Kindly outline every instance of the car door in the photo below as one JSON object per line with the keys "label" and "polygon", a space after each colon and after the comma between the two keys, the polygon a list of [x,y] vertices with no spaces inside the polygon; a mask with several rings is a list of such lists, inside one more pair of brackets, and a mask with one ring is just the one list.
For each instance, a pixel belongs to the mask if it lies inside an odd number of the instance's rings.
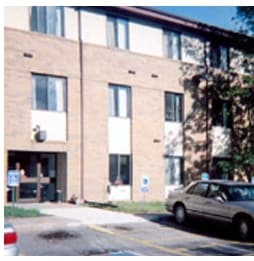
{"label": "car door", "polygon": [[231,221],[231,211],[230,207],[227,203],[226,198],[222,197],[223,190],[223,186],[219,184],[215,184],[211,183],[209,187],[207,195],[204,201],[203,209],[203,213],[204,217],[215,220],[220,221]]}
{"label": "car door", "polygon": [[202,216],[203,212],[203,209],[204,201],[206,198],[207,191],[209,186],[209,184],[205,182],[200,182],[195,185],[188,191],[187,192],[184,199],[186,208],[187,209],[187,213],[193,215],[198,216]]}

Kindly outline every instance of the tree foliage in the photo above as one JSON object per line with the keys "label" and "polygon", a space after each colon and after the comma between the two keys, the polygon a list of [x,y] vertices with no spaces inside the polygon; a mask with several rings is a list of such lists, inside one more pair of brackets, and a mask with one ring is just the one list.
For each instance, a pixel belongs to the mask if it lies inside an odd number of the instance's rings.
{"label": "tree foliage", "polygon": [[[220,167],[226,172],[238,171],[238,173],[245,173],[250,181],[251,177],[254,176],[254,46],[247,49],[246,48],[244,53],[245,57],[243,64],[243,66],[248,74],[243,77],[241,84],[233,84],[228,90],[224,91],[224,96],[232,100],[235,108],[235,123],[233,127],[232,144],[232,160],[230,164],[226,161],[220,162]],[[241,33],[247,34],[252,37],[254,36],[254,6],[241,6],[237,8],[236,18],[235,16],[234,19],[237,23],[238,28]]]}
{"label": "tree foliage", "polygon": [[235,20],[238,27],[238,30],[243,33],[251,35],[254,35],[254,6],[240,6],[238,7],[237,8],[236,17],[232,18]]}

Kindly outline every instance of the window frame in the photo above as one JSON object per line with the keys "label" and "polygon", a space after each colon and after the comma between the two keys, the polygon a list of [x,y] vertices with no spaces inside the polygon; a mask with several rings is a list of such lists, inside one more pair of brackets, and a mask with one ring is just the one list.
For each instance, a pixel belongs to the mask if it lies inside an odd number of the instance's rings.
{"label": "window frame", "polygon": [[[30,28],[32,32],[45,33],[43,34],[53,35],[59,37],[64,37],[65,35],[65,22],[64,7],[62,6],[33,6],[32,5],[31,10]],[[46,8],[55,8],[54,13],[55,11],[56,20],[54,26],[55,33],[50,32],[49,23],[49,10]],[[60,10],[60,21],[57,20],[57,10]],[[60,23],[61,30],[60,28],[60,35],[57,31],[57,28]],[[38,17],[40,12],[42,13],[42,17]]]}
{"label": "window frame", "polygon": [[[168,186],[179,185],[179,186],[184,184],[184,158],[180,156],[174,156],[169,155],[165,156],[165,185]],[[167,161],[168,163],[170,162],[166,160],[176,160],[174,159],[179,159],[180,161],[180,175],[179,179],[180,183],[178,184],[172,182],[172,174],[171,172],[169,176],[167,172],[166,173],[167,167]]]}
{"label": "window frame", "polygon": [[212,126],[217,126],[229,129],[231,129],[233,125],[232,108],[232,102],[223,100],[219,98],[214,97],[212,100]]}
{"label": "window frame", "polygon": [[[111,185],[118,185],[131,186],[132,184],[132,159],[131,155],[123,154],[119,154],[111,153],[113,154],[109,154],[109,181]],[[127,183],[123,182],[123,177],[121,174],[122,168],[121,161],[123,157],[126,157],[128,160],[128,175],[127,179],[128,181]],[[114,156],[116,161],[116,169],[117,174],[114,180],[111,179],[111,167],[115,167],[115,166],[111,166],[111,158],[112,160]]]}
{"label": "window frame", "polygon": [[[63,113],[67,113],[68,103],[68,82],[67,77],[49,75],[43,74],[33,73],[31,74],[32,84],[32,110],[43,111],[54,112]],[[55,103],[56,109],[50,109],[49,98],[50,95],[49,90],[49,80],[51,79],[59,79],[63,81],[62,90],[62,98],[63,98],[62,102],[62,106],[60,106],[64,109],[60,110],[58,108],[58,104],[57,95],[56,98]],[[45,82],[45,86],[42,87],[46,90],[45,104],[45,108],[38,108],[37,101],[37,95],[36,91],[37,91],[36,77],[41,77],[43,78]],[[54,89],[54,91],[57,92],[57,89],[55,84]]]}
{"label": "window frame", "polygon": [[[207,197],[208,191],[209,193],[209,188],[210,184],[207,182],[199,182],[195,184],[190,188],[188,190],[186,193],[189,194],[196,196],[203,197]],[[201,185],[205,185],[207,186],[206,190],[204,194],[200,194],[194,193],[195,189],[199,186],[203,186]]]}
{"label": "window frame", "polygon": [[[167,29],[164,29],[163,32],[163,43],[164,57],[177,61],[181,61],[182,59],[182,39],[181,35],[182,35],[180,32]],[[178,57],[174,58],[174,53],[172,41],[173,37],[171,36],[176,36],[177,38],[177,56]],[[169,43],[171,40],[171,48],[170,50]]]}
{"label": "window frame", "polygon": [[[184,94],[180,93],[170,92],[166,91],[164,94],[164,120],[167,122],[177,122],[181,123],[183,122],[184,114]],[[169,108],[170,111],[172,108],[172,106],[166,106],[169,105],[168,102],[170,99],[172,103],[172,98],[168,98],[168,96],[172,96],[173,98],[173,112],[171,112],[172,116],[173,117],[170,117],[167,115],[171,113],[166,109]],[[178,117],[177,115],[176,97],[180,98],[180,107],[179,105]],[[178,118],[180,119],[177,119]]]}
{"label": "window frame", "polygon": [[[129,50],[130,43],[129,30],[129,21],[127,18],[115,16],[113,15],[107,15],[107,46],[111,48],[117,48],[123,50]],[[121,21],[123,21],[125,26],[124,34],[125,40],[124,38],[125,44],[124,48],[120,46],[119,39],[120,38],[119,33],[119,26]],[[109,25],[110,21],[113,25],[114,43],[112,44],[111,42],[109,30]]]}
{"label": "window frame", "polygon": [[[112,84],[111,83],[108,85],[109,91],[109,117],[126,118],[131,118],[132,114],[132,110],[131,87],[129,86],[124,85]],[[120,115],[120,90],[124,90],[122,89],[126,90],[126,107],[126,116],[124,116]],[[113,98],[114,106],[112,106],[111,94],[110,92],[112,91],[113,89]],[[113,107],[114,109],[114,111],[113,114],[111,108]]]}
{"label": "window frame", "polygon": [[[210,52],[209,56],[210,62],[211,67],[225,71],[228,71],[230,68],[230,59],[229,46],[225,45],[222,45],[214,42],[210,42]],[[224,66],[224,60],[222,55],[223,55],[222,49],[225,49],[226,51],[226,63]],[[213,60],[217,59],[216,60],[216,61]]]}

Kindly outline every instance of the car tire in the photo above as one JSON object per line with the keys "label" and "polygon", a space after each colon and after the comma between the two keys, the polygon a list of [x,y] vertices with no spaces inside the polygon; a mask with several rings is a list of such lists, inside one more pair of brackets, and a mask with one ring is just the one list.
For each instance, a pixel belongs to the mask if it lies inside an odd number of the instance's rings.
{"label": "car tire", "polygon": [[253,227],[253,223],[251,222],[250,218],[246,217],[241,217],[237,219],[236,224],[237,234],[240,239],[245,241],[249,239],[251,236]]}
{"label": "car tire", "polygon": [[186,220],[187,216],[186,215],[186,210],[183,204],[177,204],[174,209],[174,213],[175,219],[178,224],[184,224]]}

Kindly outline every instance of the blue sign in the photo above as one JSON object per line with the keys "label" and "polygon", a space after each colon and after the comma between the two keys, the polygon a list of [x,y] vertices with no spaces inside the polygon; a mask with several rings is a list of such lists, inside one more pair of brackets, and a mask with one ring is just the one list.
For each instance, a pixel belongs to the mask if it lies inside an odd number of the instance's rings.
{"label": "blue sign", "polygon": [[149,191],[149,177],[147,176],[142,176],[141,183],[141,191],[144,192],[144,193]]}
{"label": "blue sign", "polygon": [[205,172],[201,174],[201,180],[209,180],[209,174]]}
{"label": "blue sign", "polygon": [[12,187],[16,187],[19,186],[20,180],[20,172],[17,170],[9,170],[8,173],[8,186]]}

